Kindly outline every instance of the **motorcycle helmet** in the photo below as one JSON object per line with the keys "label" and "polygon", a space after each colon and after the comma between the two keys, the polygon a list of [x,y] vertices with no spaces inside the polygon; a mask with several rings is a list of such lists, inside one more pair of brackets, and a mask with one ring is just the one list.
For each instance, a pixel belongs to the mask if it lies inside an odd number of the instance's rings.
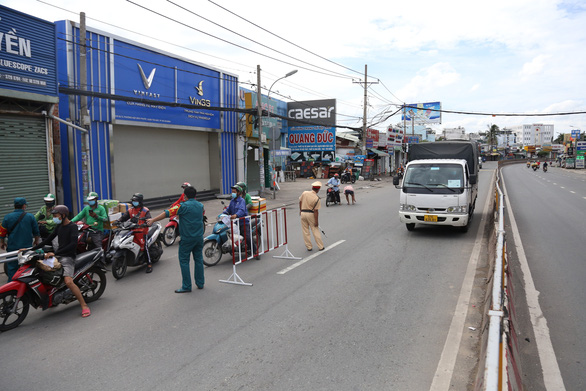
{"label": "motorcycle helmet", "polygon": [[333,177],[338,178],[339,176],[339,174],[337,173],[333,175],[335,176]]}
{"label": "motorcycle helmet", "polygon": [[238,186],[240,186],[244,194],[245,193],[247,192],[247,186],[245,182],[239,182],[235,184]]}
{"label": "motorcycle helmet", "polygon": [[95,192],[90,192],[87,197],[87,200],[90,201],[97,201],[99,197],[97,193]]}
{"label": "motorcycle helmet", "polygon": [[54,206],[56,201],[56,196],[50,193],[46,195],[45,196],[43,199],[44,199],[45,205],[49,208]]}
{"label": "motorcycle helmet", "polygon": [[188,188],[187,187],[191,186],[191,184],[187,182],[185,182],[181,185],[182,189]]}
{"label": "motorcycle helmet", "polygon": [[238,185],[237,184],[232,186],[231,185],[231,189],[235,189],[237,192],[238,193],[242,193],[242,188]]}
{"label": "motorcycle helmet", "polygon": [[[132,196],[131,201],[134,207],[135,206],[142,206],[143,204],[144,197],[142,193],[136,193]],[[136,205],[134,205],[135,202],[139,203]]]}
{"label": "motorcycle helmet", "polygon": [[67,206],[63,205],[57,205],[51,210],[51,214],[61,214],[65,216],[68,216],[69,214],[69,210]]}

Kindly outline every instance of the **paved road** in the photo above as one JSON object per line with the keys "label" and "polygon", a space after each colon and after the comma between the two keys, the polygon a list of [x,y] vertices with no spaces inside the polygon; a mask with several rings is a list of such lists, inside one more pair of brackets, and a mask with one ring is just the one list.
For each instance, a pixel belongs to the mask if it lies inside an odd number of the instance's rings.
{"label": "paved road", "polygon": [[[134,389],[153,390],[191,389],[199,390],[425,390],[430,388],[448,336],[479,227],[494,168],[487,164],[480,174],[480,193],[472,228],[465,235],[456,230],[419,227],[411,233],[397,220],[398,192],[388,181],[356,183],[357,205],[323,206],[320,223],[327,234],[326,245],[343,242],[284,274],[278,274],[297,261],[274,259],[268,253],[259,261],[250,261],[238,267],[238,274],[253,287],[236,286],[218,283],[232,274],[232,264],[226,255],[217,267],[207,268],[205,290],[179,295],[173,292],[180,282],[175,246],[168,248],[152,274],[146,275],[143,269],[131,270],[122,281],[110,278],[104,296],[92,305],[92,317],[81,320],[79,307],[72,304],[43,312],[33,309],[21,327],[0,335],[0,389],[5,390],[29,389],[110,390]],[[448,381],[457,389],[465,389],[475,362],[478,332],[467,328],[480,326],[479,307],[483,292],[475,292],[469,303],[465,301],[465,323],[458,329],[464,342],[448,373]],[[308,253],[303,246],[296,209],[291,209],[288,221],[290,249],[294,255],[305,257],[318,252]],[[479,285],[485,275],[481,270],[473,279]]]}
{"label": "paved road", "polygon": [[[566,390],[586,390],[586,341],[583,337],[586,333],[586,291],[584,283],[586,279],[585,257],[586,207],[586,173],[552,167],[546,174],[541,171],[534,172],[523,165],[511,165],[503,169],[508,198],[519,230],[521,243],[514,243],[523,246],[535,288],[539,293],[538,302],[547,323],[555,357],[548,357],[541,354],[541,360],[536,345],[539,341],[535,339],[528,313],[521,305],[517,305],[521,326],[519,341],[522,354],[522,367],[524,379],[531,390],[545,389],[540,363],[551,361],[558,364]],[[516,265],[519,256],[513,247],[514,237],[507,233],[507,240],[511,242],[510,248]],[[519,271],[513,281],[522,285],[524,276]],[[523,286],[519,287],[519,295],[523,294]]]}

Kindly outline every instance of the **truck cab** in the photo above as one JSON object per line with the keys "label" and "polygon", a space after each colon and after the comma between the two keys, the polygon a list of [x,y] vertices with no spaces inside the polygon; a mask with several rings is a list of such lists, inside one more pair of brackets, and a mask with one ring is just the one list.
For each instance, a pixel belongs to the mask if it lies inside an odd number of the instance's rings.
{"label": "truck cab", "polygon": [[394,178],[394,185],[401,190],[400,197],[399,214],[400,222],[405,223],[408,230],[413,230],[416,224],[441,225],[459,226],[462,231],[467,231],[475,205],[477,194],[477,175],[471,175],[466,159],[423,159],[410,162],[406,165],[404,177],[401,186],[399,178]]}

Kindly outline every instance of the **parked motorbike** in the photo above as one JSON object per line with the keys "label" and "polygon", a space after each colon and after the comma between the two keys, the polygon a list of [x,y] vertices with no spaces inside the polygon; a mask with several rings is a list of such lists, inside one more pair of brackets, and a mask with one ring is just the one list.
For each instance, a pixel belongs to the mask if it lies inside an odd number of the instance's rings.
{"label": "parked motorbike", "polygon": [[352,183],[352,184],[356,182],[356,178],[355,175],[353,175],[347,172],[343,172],[341,176],[341,180],[340,178],[342,184],[348,183]]}
{"label": "parked motorbike", "polygon": [[[234,238],[231,237],[231,231],[230,224],[225,224],[226,219],[230,216],[223,214],[217,216],[216,223],[211,234],[204,238],[203,251],[203,263],[207,266],[214,266],[219,262],[223,254],[232,253],[233,248],[239,252],[256,253],[256,260],[260,259],[260,254],[257,253],[257,247],[256,243],[260,242],[262,234],[261,223],[259,218],[251,217],[249,221],[246,225],[246,240],[244,240],[244,236],[240,235]],[[251,245],[250,232],[252,229],[252,247]]]}
{"label": "parked motorbike", "polygon": [[[35,309],[40,307],[44,310],[62,304],[68,304],[76,300],[75,296],[65,284],[62,277],[53,273],[44,271],[37,266],[37,261],[44,259],[44,253],[27,250],[18,255],[19,268],[13,277],[12,281],[0,287],[0,331],[5,331],[15,328],[26,318],[31,304]],[[73,280],[80,290],[87,304],[100,298],[106,287],[106,270],[103,261],[103,249],[93,249],[77,256],[75,260],[75,273]]]}
{"label": "parked motorbike", "polygon": [[[91,232],[95,232],[95,230],[87,224],[81,221],[77,221],[78,231],[77,255],[88,251],[94,248],[91,240],[89,235]],[[112,236],[112,232],[110,229],[107,236],[106,234],[102,240],[102,248],[106,253],[109,247]]]}
{"label": "parked motorbike", "polygon": [[331,185],[328,185],[328,187],[326,197],[326,207],[329,207],[330,204],[334,205],[340,203],[339,198],[339,190],[335,191]]}
{"label": "parked motorbike", "polygon": [[123,278],[126,273],[128,265],[134,267],[143,265],[147,263],[149,257],[153,264],[159,261],[163,252],[163,248],[161,242],[161,225],[157,223],[150,227],[145,238],[145,244],[144,246],[147,251],[141,251],[137,231],[148,226],[145,223],[139,224],[139,220],[134,219],[119,223],[118,228],[114,229],[113,239],[107,257],[112,263],[111,267],[113,276],[117,279]]}

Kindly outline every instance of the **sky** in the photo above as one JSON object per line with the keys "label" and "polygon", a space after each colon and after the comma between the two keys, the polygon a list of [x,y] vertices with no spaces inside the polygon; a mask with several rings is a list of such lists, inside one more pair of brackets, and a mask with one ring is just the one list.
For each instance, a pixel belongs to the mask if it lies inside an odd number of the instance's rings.
{"label": "sky", "polygon": [[297,73],[274,84],[270,95],[278,99],[301,101],[321,99],[337,99],[337,125],[362,127],[365,69],[368,83],[367,124],[382,131],[402,121],[399,114],[393,115],[403,103],[441,102],[442,109],[453,112],[482,113],[489,115],[442,113],[442,123],[430,125],[435,131],[462,126],[469,132],[486,131],[493,123],[501,128],[529,124],[553,124],[555,134],[569,133],[570,129],[586,130],[586,114],[535,116],[528,115],[586,112],[586,2],[582,0],[557,1],[553,0],[434,1],[402,2],[395,1],[299,0],[292,2],[243,0],[92,0],[49,0],[0,0],[0,4],[49,21],[68,20],[79,21],[79,12],[85,12],[88,27],[104,31],[237,75],[243,88],[256,88],[256,66],[261,66],[261,84],[265,94],[277,79],[297,68]]}

